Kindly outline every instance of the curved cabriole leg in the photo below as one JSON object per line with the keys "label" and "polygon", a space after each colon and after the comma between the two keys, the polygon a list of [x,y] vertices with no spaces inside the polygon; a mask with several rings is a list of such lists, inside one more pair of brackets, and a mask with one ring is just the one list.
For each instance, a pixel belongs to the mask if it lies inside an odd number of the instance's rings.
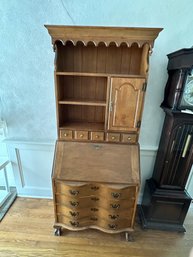
{"label": "curved cabriole leg", "polygon": [[61,236],[61,231],[62,231],[61,227],[54,227],[54,235],[57,236]]}
{"label": "curved cabriole leg", "polygon": [[127,242],[133,242],[134,240],[133,235],[132,237],[131,233],[127,232],[125,232],[125,237]]}

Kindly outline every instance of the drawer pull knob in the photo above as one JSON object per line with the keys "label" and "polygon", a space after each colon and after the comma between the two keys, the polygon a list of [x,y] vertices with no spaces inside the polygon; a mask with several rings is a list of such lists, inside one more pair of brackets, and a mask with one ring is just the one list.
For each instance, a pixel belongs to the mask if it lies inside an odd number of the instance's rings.
{"label": "drawer pull knob", "polygon": [[115,220],[117,220],[119,217],[119,215],[109,215],[110,219]]}
{"label": "drawer pull knob", "polygon": [[80,134],[80,138],[83,138],[84,136],[84,134]]}
{"label": "drawer pull knob", "polygon": [[91,211],[97,212],[99,210],[96,208],[91,208]]}
{"label": "drawer pull knob", "polygon": [[108,227],[111,229],[115,230],[117,227],[117,225],[115,224],[108,224]]}
{"label": "drawer pull knob", "polygon": [[74,202],[70,201],[70,204],[75,207],[77,207],[79,204],[79,202]]}
{"label": "drawer pull knob", "polygon": [[115,136],[112,136],[111,139],[114,140],[115,138]]}
{"label": "drawer pull knob", "polygon": [[111,195],[113,196],[111,197],[118,198],[119,198],[121,194],[120,193],[116,193],[114,191]]}
{"label": "drawer pull knob", "polygon": [[91,200],[95,201],[99,201],[99,198],[95,197],[91,197]]}
{"label": "drawer pull knob", "polygon": [[79,193],[79,191],[75,190],[69,190],[70,194],[73,195],[78,195]]}
{"label": "drawer pull knob", "polygon": [[71,216],[76,217],[79,215],[79,212],[74,212],[70,211],[69,214],[70,212]]}
{"label": "drawer pull knob", "polygon": [[99,135],[96,135],[95,138],[98,139],[99,137]]}
{"label": "drawer pull knob", "polygon": [[67,137],[68,135],[68,133],[64,133],[64,137]]}
{"label": "drawer pull knob", "polygon": [[120,208],[120,204],[111,204],[111,207],[114,209],[119,209]]}
{"label": "drawer pull knob", "polygon": [[99,220],[98,219],[97,217],[91,217],[90,220],[95,221]]}
{"label": "drawer pull knob", "polygon": [[71,221],[70,220],[70,224],[74,227],[78,227],[79,226],[79,222]]}
{"label": "drawer pull knob", "polygon": [[131,139],[131,137],[128,137],[128,141],[132,140]]}
{"label": "drawer pull knob", "polygon": [[99,188],[98,186],[92,186],[91,189],[92,190],[96,191],[100,189]]}

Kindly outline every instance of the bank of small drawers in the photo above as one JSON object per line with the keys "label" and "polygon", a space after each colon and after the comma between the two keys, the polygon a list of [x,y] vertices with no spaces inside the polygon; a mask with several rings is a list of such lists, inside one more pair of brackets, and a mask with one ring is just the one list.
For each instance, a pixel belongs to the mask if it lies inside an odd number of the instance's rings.
{"label": "bank of small drawers", "polygon": [[118,230],[132,227],[133,220],[135,208],[136,195],[138,191],[138,187],[134,185],[131,185],[119,188],[103,184],[87,184],[79,186],[66,184],[62,181],[54,181],[55,194],[54,201],[55,201],[56,215],[56,222],[64,225],[71,228],[71,229],[75,229],[89,226],[92,227],[100,227],[107,230],[114,231]]}
{"label": "bank of small drawers", "polygon": [[137,134],[121,133],[106,133],[99,131],[86,131],[80,130],[74,131],[70,130],[60,129],[59,135],[61,140],[67,140],[86,141],[91,141],[102,142],[102,141],[118,143],[131,143],[129,144],[137,143],[138,139],[138,138]]}

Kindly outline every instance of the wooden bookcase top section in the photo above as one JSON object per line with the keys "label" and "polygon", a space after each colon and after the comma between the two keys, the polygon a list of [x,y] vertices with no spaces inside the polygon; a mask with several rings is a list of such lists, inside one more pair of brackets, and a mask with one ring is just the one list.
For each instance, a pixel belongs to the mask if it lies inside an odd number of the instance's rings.
{"label": "wooden bookcase top section", "polygon": [[52,38],[52,42],[54,45],[57,40],[59,40],[65,45],[67,41],[71,41],[75,46],[78,42],[82,42],[85,46],[91,42],[96,46],[102,42],[107,46],[112,43],[115,43],[116,46],[119,46],[124,43],[129,47],[134,43],[137,43],[139,47],[143,47],[142,46],[147,43],[152,49],[153,47],[154,41],[157,37],[162,28],[139,28],[117,27],[107,27],[85,26],[67,26],[49,25],[45,25],[49,33]]}
{"label": "wooden bookcase top section", "polygon": [[54,179],[63,180],[71,182],[75,181],[84,182],[90,182],[94,181],[100,183],[109,183],[132,184],[138,185],[140,180],[139,175],[139,148],[138,144],[134,145],[126,145],[104,144],[94,144],[84,143],[68,142],[68,145],[64,142],[58,141],[56,145],[55,153],[54,168],[53,166],[54,173],[53,175]]}

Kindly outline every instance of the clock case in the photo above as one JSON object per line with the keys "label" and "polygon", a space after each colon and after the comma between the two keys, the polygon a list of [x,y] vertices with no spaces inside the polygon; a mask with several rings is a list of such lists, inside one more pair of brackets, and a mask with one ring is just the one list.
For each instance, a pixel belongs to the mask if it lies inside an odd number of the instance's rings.
{"label": "clock case", "polygon": [[147,180],[145,186],[141,204],[139,206],[139,215],[142,227],[145,228],[174,231],[182,232],[186,231],[183,225],[185,218],[192,200],[191,197],[186,190],[186,186],[193,162],[193,114],[181,112],[181,108],[185,108],[185,106],[180,105],[187,76],[190,72],[193,66],[193,49],[182,49],[168,55],[169,60],[168,69],[169,77],[165,89],[165,95],[164,100],[161,106],[165,114],[165,119],[161,135],[159,146],[156,157],[153,173],[151,178]]}
{"label": "clock case", "polygon": [[167,55],[169,60],[167,70],[168,68],[168,78],[165,89],[164,95],[164,99],[161,105],[162,108],[170,108],[170,109],[178,111],[187,109],[193,111],[193,105],[186,103],[182,100],[186,83],[188,77],[191,73],[193,69],[193,48],[184,48],[186,49],[181,49]]}

